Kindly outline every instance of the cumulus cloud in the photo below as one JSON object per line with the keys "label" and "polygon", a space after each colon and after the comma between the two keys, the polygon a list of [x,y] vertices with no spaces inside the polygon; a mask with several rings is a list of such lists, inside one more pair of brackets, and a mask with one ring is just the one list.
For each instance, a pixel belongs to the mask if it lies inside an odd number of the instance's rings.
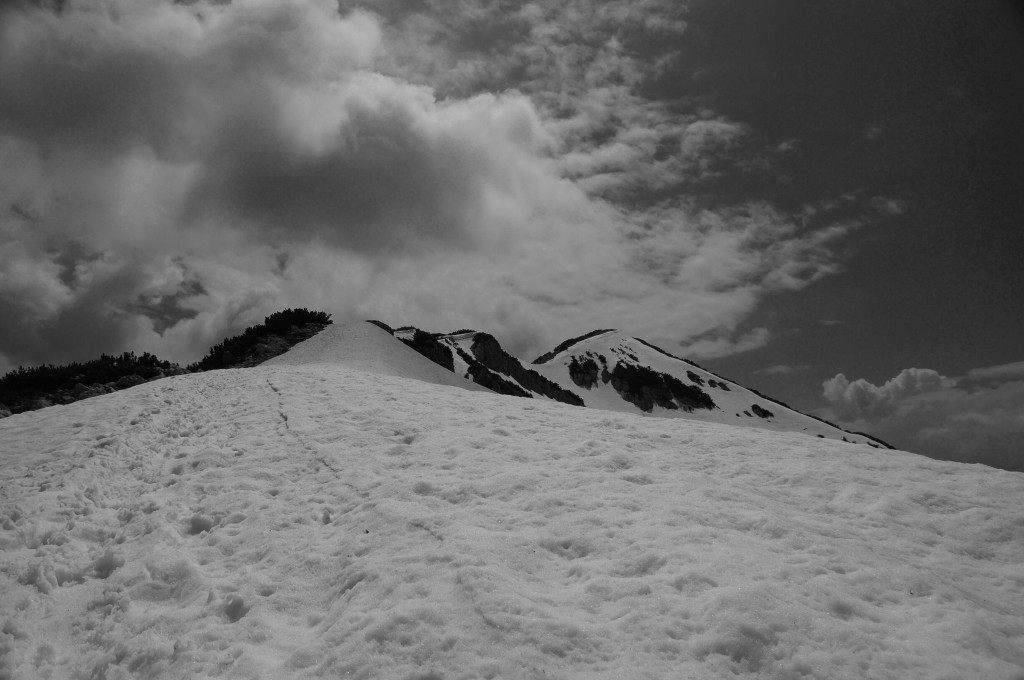
{"label": "cumulus cloud", "polygon": [[0,367],[83,358],[130,348],[181,361],[195,360],[212,343],[287,304],[326,309],[339,320],[371,316],[435,328],[480,327],[495,333],[523,355],[537,354],[568,335],[611,324],[667,345],[690,341],[695,354],[708,357],[755,347],[769,340],[765,329],[737,336],[737,329],[767,293],[799,289],[838,270],[834,247],[857,223],[814,224],[755,200],[709,210],[677,189],[713,174],[748,129],[704,110],[683,114],[641,92],[663,55],[638,49],[648,35],[678,35],[685,25],[673,3],[592,3],[530,3],[507,17],[489,3],[451,4],[371,2],[339,9],[333,0],[168,1],[70,0],[57,6],[24,3],[0,13],[0,319]]}
{"label": "cumulus cloud", "polygon": [[980,463],[1011,470],[1024,471],[1024,389],[1024,381],[1020,380],[1023,361],[1001,366],[972,369],[964,376],[956,378],[946,377],[931,369],[908,368],[880,386],[863,379],[851,381],[842,373],[823,383],[824,395],[830,406],[830,411],[824,414],[851,429],[867,431],[899,447],[936,458],[971,463]]}
{"label": "cumulus cloud", "polygon": [[909,368],[904,370],[881,386],[877,386],[863,379],[859,379],[852,382],[842,373],[823,383],[825,397],[836,410],[837,415],[844,420],[851,420],[879,415],[891,414],[897,410],[900,404],[911,397],[954,387],[957,381],[945,377],[930,369]]}

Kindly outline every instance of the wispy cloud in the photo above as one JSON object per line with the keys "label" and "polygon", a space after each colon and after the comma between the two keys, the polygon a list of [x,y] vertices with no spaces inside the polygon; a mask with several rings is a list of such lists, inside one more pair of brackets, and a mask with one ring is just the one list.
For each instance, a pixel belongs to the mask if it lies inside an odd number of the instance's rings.
{"label": "wispy cloud", "polygon": [[812,365],[791,365],[779,364],[753,371],[753,374],[772,375],[789,375],[806,371],[811,369]]}
{"label": "wispy cloud", "polygon": [[644,89],[672,53],[671,40],[685,29],[683,6],[668,1],[533,3],[511,12],[490,3],[358,3],[340,12],[331,0],[199,2],[71,0],[58,12],[30,4],[7,10],[0,19],[0,294],[0,371],[19,363],[68,360],[131,347],[180,360],[194,359],[212,342],[287,304],[328,309],[340,320],[370,315],[433,327],[478,326],[495,332],[522,354],[535,354],[563,337],[592,327],[613,325],[666,344],[688,344],[696,355],[714,356],[761,346],[771,337],[766,329],[739,335],[737,329],[769,292],[798,290],[838,270],[836,247],[861,221],[825,218],[827,205],[792,216],[759,199],[706,206],[680,189],[710,181],[731,162],[749,127],[702,108],[647,96]]}
{"label": "wispy cloud", "polygon": [[978,381],[999,380],[1024,379],[1024,361],[1010,363],[989,367],[971,369],[967,374],[967,378]]}
{"label": "wispy cloud", "polygon": [[937,458],[990,465],[1012,470],[1024,471],[1024,450],[1020,445],[1024,435],[1024,361],[1000,366],[971,369],[965,376],[949,378],[931,369],[907,369],[880,386],[861,379],[851,381],[841,373],[823,383],[824,395],[832,408],[826,416],[835,418],[848,427],[865,430],[910,450]]}

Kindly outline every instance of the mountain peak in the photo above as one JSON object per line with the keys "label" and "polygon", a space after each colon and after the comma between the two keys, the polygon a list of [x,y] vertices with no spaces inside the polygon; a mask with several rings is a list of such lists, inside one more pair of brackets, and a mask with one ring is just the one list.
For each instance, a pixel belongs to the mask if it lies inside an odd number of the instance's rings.
{"label": "mountain peak", "polygon": [[[578,406],[661,417],[678,418],[804,434],[879,447],[889,445],[865,435],[848,432],[705,369],[644,340],[613,329],[599,329],[568,339],[527,365],[504,350],[497,339],[488,333],[464,329],[451,333],[428,332],[409,325],[393,329],[382,322],[372,322],[429,362],[450,372],[448,378],[510,396],[548,399]],[[432,373],[427,382],[442,382]],[[418,369],[412,373],[425,374],[425,370]]]}

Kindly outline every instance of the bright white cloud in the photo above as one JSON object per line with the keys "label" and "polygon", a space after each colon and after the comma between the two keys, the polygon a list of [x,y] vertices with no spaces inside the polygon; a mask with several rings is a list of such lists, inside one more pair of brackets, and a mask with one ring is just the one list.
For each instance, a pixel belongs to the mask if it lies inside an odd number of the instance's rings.
{"label": "bright white cloud", "polygon": [[[765,329],[734,338],[735,330],[769,291],[796,290],[836,270],[834,246],[856,223],[813,230],[761,203],[707,212],[678,197],[679,187],[712,169],[746,128],[707,113],[680,115],[638,94],[638,87],[658,65],[616,38],[618,31],[677,33],[684,27],[673,3],[607,3],[594,15],[592,3],[534,3],[505,19],[497,6],[470,3],[455,13],[447,4],[416,12],[395,4],[366,2],[383,17],[323,0],[206,2],[71,0],[60,13],[26,5],[0,17],[0,316],[0,366],[90,357],[132,347],[182,361],[195,360],[213,342],[286,304],[325,309],[339,317],[368,316],[444,329],[472,326],[492,331],[524,355],[536,354],[567,336],[599,326],[616,326],[669,346],[696,338],[692,351],[709,357],[759,346],[770,338]],[[637,204],[637,193],[668,190],[677,198]]]}
{"label": "bright white cloud", "polygon": [[930,369],[909,368],[904,370],[881,386],[877,386],[864,379],[859,379],[852,382],[842,373],[823,383],[825,397],[836,410],[838,417],[849,420],[894,412],[903,401],[911,397],[954,387],[956,382]]}
{"label": "bright white cloud", "polygon": [[867,431],[904,448],[937,458],[990,465],[1024,472],[1024,381],[1019,379],[1021,362],[1000,366],[974,369],[962,378],[948,378],[931,369],[906,369],[879,387],[863,379],[851,381],[842,373],[823,383],[824,395],[832,410],[826,414],[850,429]]}

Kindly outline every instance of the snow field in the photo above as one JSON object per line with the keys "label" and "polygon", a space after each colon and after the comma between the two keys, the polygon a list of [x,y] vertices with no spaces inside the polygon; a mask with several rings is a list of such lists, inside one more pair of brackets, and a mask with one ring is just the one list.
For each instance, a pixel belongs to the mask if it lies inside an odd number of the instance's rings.
{"label": "snow field", "polygon": [[462,390],[322,363],[215,372],[165,379],[118,393],[0,420],[0,677],[23,678],[762,678],[1024,678],[1024,475],[785,433],[674,419],[649,418]]}

